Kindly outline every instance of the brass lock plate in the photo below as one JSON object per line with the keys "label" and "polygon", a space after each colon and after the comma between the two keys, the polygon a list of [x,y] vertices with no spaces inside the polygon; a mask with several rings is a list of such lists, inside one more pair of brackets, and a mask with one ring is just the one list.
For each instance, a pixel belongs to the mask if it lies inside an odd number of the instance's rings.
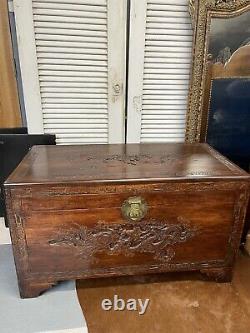
{"label": "brass lock plate", "polygon": [[123,217],[128,220],[133,221],[138,221],[142,220],[145,216],[148,210],[148,207],[146,201],[141,197],[131,197],[129,198],[123,202],[121,209]]}

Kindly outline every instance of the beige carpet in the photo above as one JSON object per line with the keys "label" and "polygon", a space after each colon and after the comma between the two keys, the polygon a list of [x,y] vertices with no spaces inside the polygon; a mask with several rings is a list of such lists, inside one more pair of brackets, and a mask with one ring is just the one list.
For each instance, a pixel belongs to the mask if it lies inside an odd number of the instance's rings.
{"label": "beige carpet", "polygon": [[[214,282],[201,281],[196,273],[189,274],[185,273],[124,278],[119,278],[78,281],[77,286],[78,295],[90,333],[214,333],[250,333],[250,258],[242,254],[238,260],[232,284],[218,284]],[[104,311],[101,307],[102,300],[106,298],[113,299],[115,294],[125,300],[132,298],[151,299],[145,314],[140,316],[138,312],[128,311]]]}

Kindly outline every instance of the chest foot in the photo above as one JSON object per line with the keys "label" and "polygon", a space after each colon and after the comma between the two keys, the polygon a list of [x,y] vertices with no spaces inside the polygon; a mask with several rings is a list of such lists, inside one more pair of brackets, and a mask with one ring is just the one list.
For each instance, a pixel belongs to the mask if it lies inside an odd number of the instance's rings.
{"label": "chest foot", "polygon": [[21,298],[32,298],[37,297],[47,290],[54,286],[56,283],[57,282],[52,282],[36,283],[28,281],[22,281],[22,283],[19,283],[19,289]]}
{"label": "chest foot", "polygon": [[206,280],[210,280],[223,283],[230,282],[232,281],[232,267],[223,267],[221,268],[209,268],[200,270],[200,273],[204,276]]}

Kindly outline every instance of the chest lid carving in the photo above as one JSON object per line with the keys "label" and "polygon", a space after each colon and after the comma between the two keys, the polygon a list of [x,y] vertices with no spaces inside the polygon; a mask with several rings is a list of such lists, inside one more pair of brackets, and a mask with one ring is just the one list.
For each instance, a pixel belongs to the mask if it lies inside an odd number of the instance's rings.
{"label": "chest lid carving", "polygon": [[206,144],[170,144],[133,144],[101,145],[69,146],[34,146],[15,171],[6,182],[6,186],[18,184],[54,184],[88,182],[129,182],[138,181],[145,182],[160,181],[177,180],[185,178],[192,179],[210,180],[214,178],[249,178],[249,175],[234,165],[211,148]]}

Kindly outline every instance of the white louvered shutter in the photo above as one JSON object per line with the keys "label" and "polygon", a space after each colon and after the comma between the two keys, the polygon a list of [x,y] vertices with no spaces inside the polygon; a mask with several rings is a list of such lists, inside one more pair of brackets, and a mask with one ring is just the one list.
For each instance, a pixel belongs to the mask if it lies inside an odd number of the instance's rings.
{"label": "white louvered shutter", "polygon": [[131,0],[129,68],[128,95],[128,111],[127,142],[180,142],[184,141],[190,68],[191,64],[192,34],[193,34],[189,12],[189,0]]}
{"label": "white louvered shutter", "polygon": [[14,0],[20,58],[29,133],[36,133],[40,132],[56,134],[58,144],[113,143],[124,142],[125,58],[126,32],[126,0]]}

